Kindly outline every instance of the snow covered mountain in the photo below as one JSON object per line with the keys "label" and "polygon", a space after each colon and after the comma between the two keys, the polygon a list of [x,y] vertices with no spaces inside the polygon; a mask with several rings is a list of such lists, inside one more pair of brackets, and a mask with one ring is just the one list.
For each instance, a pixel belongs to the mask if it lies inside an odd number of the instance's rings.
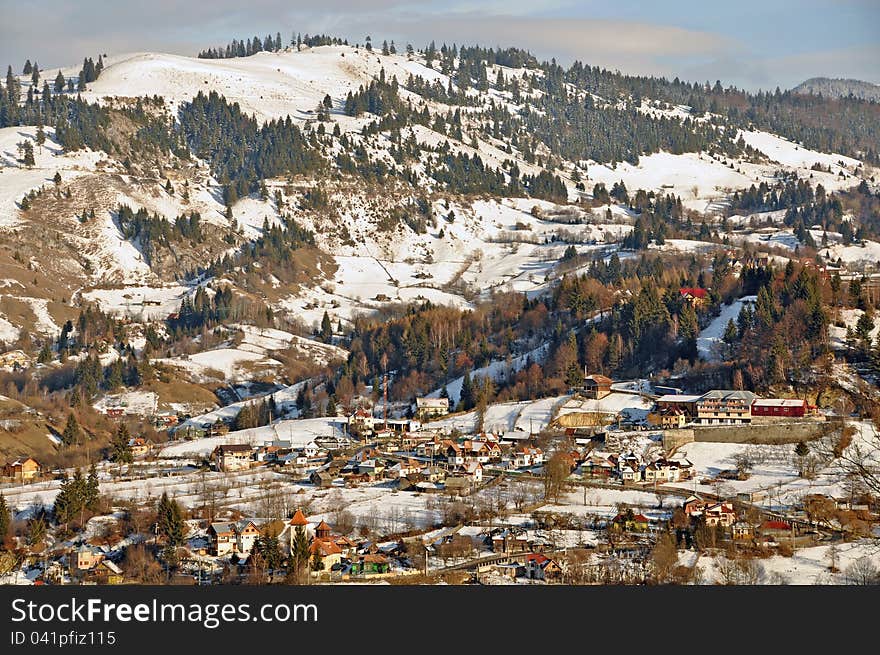
{"label": "snow covered mountain", "polygon": [[[327,45],[223,59],[200,59],[153,52],[108,57],[97,80],[88,83],[80,98],[108,110],[108,138],[140,139],[158,124],[179,132],[178,116],[197,94],[215,92],[255,121],[288,120],[324,163],[313,172],[271,176],[262,181],[260,190],[228,201],[228,185],[208,152],[140,154],[120,147],[64,149],[53,126],[45,127],[45,143],[38,145],[38,126],[0,128],[0,227],[6,246],[0,254],[3,287],[0,293],[0,337],[10,341],[26,324],[50,334],[91,298],[107,311],[144,316],[145,305],[175,289],[197,289],[192,280],[210,261],[233,258],[217,279],[312,327],[326,311],[334,323],[397,301],[426,300],[465,307],[491,289],[541,293],[554,282],[556,265],[570,245],[579,254],[609,255],[632,228],[637,213],[612,199],[602,205],[592,197],[597,184],[678,197],[683,207],[710,221],[718,221],[733,192],[790,173],[832,190],[855,186],[873,170],[859,158],[810,149],[766,130],[725,127],[715,114],[647,97],[605,97],[567,83],[564,92],[602,112],[693,131],[717,121],[717,132],[740,150],[738,155],[710,145],[680,152],[658,150],[631,162],[565,158],[565,148],[536,139],[527,126],[540,119],[550,86],[545,69],[486,63],[478,77],[495,82],[461,83],[462,71],[428,62],[424,53],[384,54],[348,45]],[[292,222],[314,235],[314,248],[301,257],[296,279],[282,279],[258,261],[236,266],[236,256],[267,235],[267,229]],[[457,157],[496,174],[505,189],[459,190],[448,161]],[[390,102],[383,89],[393,89],[400,109],[383,114],[349,110],[359,92],[372,103],[372,84],[379,102]],[[171,223],[159,236],[119,214],[122,206],[157,218]],[[533,180],[545,173],[562,183],[563,196],[543,200]],[[149,290],[132,303],[94,289],[135,287]],[[177,216],[199,215],[197,235],[174,227]],[[32,142],[34,162],[24,165],[18,143]],[[24,100],[33,81],[24,75],[17,79]],[[507,116],[521,121],[504,135]],[[522,178],[530,189],[508,192]]]}
{"label": "snow covered mountain", "polygon": [[852,96],[869,101],[880,101],[880,85],[855,79],[836,79],[821,77],[807,79],[792,90],[796,93],[809,94],[822,94],[823,96],[837,98]]}

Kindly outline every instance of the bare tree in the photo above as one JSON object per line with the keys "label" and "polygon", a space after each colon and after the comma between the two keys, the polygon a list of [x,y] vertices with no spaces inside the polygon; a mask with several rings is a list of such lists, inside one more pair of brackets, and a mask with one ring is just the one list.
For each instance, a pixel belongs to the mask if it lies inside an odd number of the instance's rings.
{"label": "bare tree", "polygon": [[845,577],[847,584],[854,585],[875,585],[880,584],[880,572],[868,557],[862,557],[851,563],[844,571]]}

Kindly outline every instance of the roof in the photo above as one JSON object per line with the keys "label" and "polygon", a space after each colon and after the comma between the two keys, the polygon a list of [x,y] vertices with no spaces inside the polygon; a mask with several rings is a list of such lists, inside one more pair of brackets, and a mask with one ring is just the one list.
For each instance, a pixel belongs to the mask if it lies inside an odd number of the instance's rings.
{"label": "roof", "polygon": [[712,390],[700,397],[699,400],[739,400],[746,401],[750,403],[754,401],[757,397],[755,394],[749,391],[741,390]]}
{"label": "roof", "polygon": [[792,526],[787,523],[782,521],[768,520],[761,524],[761,530],[790,530]]}
{"label": "roof", "polygon": [[29,461],[31,461],[38,465],[39,465],[38,461],[32,457],[26,456],[22,456],[10,463],[6,465],[11,466],[20,466]]}
{"label": "roof", "polygon": [[388,563],[388,559],[387,556],[380,554],[366,554],[361,557],[363,562],[381,563]]}
{"label": "roof", "polygon": [[250,453],[253,449],[251,445],[245,444],[224,444],[217,447],[221,454],[226,453],[240,453],[245,452]]}
{"label": "roof", "polygon": [[701,288],[683,287],[679,289],[681,295],[690,295],[694,297],[701,298],[707,298],[707,293],[706,289]]}
{"label": "roof", "polygon": [[230,533],[234,532],[234,525],[230,522],[216,522],[210,524],[210,529],[218,534],[225,533]]}
{"label": "roof", "polygon": [[290,521],[289,524],[295,526],[304,526],[308,525],[308,521],[303,513],[301,509],[297,509]]}
{"label": "roof", "polygon": [[310,553],[314,554],[320,550],[321,555],[329,555],[340,554],[342,551],[340,547],[332,540],[326,539],[315,539],[311,544],[309,548]]}
{"label": "roof", "polygon": [[598,374],[593,374],[585,377],[585,382],[591,381],[598,385],[609,385],[613,383],[613,380],[605,376]]}
{"label": "roof", "polygon": [[316,528],[316,531],[324,530],[329,531],[332,529],[330,527],[323,519],[318,525]]}
{"label": "roof", "polygon": [[105,559],[101,564],[101,566],[105,567],[113,573],[117,574],[121,574],[123,573],[122,569],[117,566],[116,564],[109,560]]}
{"label": "roof", "polygon": [[418,408],[444,408],[448,409],[449,405],[449,398],[429,398],[421,397],[416,399],[416,404]]}
{"label": "roof", "polygon": [[542,565],[549,561],[549,558],[541,553],[529,553],[526,557],[526,561],[535,563],[539,565]]}
{"label": "roof", "polygon": [[701,396],[695,395],[672,394],[661,395],[657,400],[657,402],[672,403],[691,403],[695,402],[701,398]]}
{"label": "roof", "polygon": [[806,406],[806,401],[799,399],[771,398],[759,398],[754,400],[753,406],[762,407],[802,407]]}

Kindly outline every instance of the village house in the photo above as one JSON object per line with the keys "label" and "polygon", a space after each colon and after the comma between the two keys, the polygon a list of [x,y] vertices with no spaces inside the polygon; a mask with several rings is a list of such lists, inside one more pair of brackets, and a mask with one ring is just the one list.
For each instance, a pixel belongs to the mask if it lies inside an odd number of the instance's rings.
{"label": "village house", "polygon": [[356,466],[356,473],[362,476],[366,476],[371,480],[381,477],[385,469],[384,465],[377,459],[368,459],[358,463]]}
{"label": "village house", "polygon": [[210,525],[208,531],[209,538],[211,539],[212,551],[216,556],[222,556],[233,552],[245,554],[250,552],[261,533],[258,527],[252,520],[245,519],[237,522],[215,522]]}
{"label": "village house", "polygon": [[32,365],[32,359],[22,350],[12,350],[4,353],[0,353],[0,369],[11,372],[16,370],[27,369]]}
{"label": "village house", "polygon": [[707,525],[714,526],[719,525],[726,528],[732,526],[736,521],[737,516],[732,503],[726,502],[708,504],[703,511],[704,520]]}
{"label": "village house", "polygon": [[251,551],[257,539],[261,534],[260,530],[254,522],[250,520],[243,520],[235,523],[236,543],[237,549],[243,553],[247,553]]}
{"label": "village house", "polygon": [[492,550],[498,553],[515,553],[527,551],[530,547],[526,531],[520,528],[512,527],[495,530],[492,534],[490,539]]}
{"label": "village house", "polygon": [[208,535],[211,540],[212,553],[217,556],[223,556],[234,551],[235,547],[235,531],[232,522],[215,522],[210,525],[208,529]]}
{"label": "village house", "polygon": [[207,426],[207,436],[221,436],[229,433],[230,429],[230,424],[223,420],[218,420],[213,423]]}
{"label": "village house", "polygon": [[617,514],[612,520],[612,526],[617,530],[629,532],[643,532],[648,530],[650,522],[648,518],[641,514],[635,514],[630,510]]}
{"label": "village house", "polygon": [[421,471],[422,465],[419,461],[412,459],[406,459],[408,460],[398,462],[393,466],[388,469],[388,475],[392,478],[405,478],[413,474],[419,473]]}
{"label": "village house", "polygon": [[597,374],[593,374],[584,377],[583,390],[584,396],[591,399],[599,399],[603,398],[611,393],[611,386],[613,382],[609,377]]}
{"label": "village house", "polygon": [[2,470],[2,476],[6,478],[10,478],[17,481],[26,481],[34,479],[41,475],[42,469],[38,461],[31,457],[23,456],[11,462],[6,463]]}
{"label": "village house", "polygon": [[70,571],[74,573],[91,570],[99,564],[104,559],[105,555],[99,548],[86,544],[82,544],[71,552],[69,558]]}
{"label": "village house", "polygon": [[360,432],[374,430],[376,421],[371,411],[368,410],[362,407],[358,407],[349,417],[348,421],[349,429]]}
{"label": "village house", "polygon": [[754,400],[751,406],[751,416],[756,417],[801,418],[815,410],[815,407],[807,404],[805,400],[797,399],[765,398],[759,398]]}
{"label": "village house", "polygon": [[544,460],[543,452],[539,447],[521,446],[513,451],[513,464],[514,468],[520,469],[525,468],[529,468],[543,464]]}
{"label": "village house", "polygon": [[467,478],[472,484],[481,484],[483,477],[483,468],[481,462],[471,461],[463,465],[456,467],[449,472],[453,475]]}
{"label": "village house", "polygon": [[696,404],[701,397],[697,395],[677,394],[667,394],[659,397],[656,401],[656,412],[672,411],[683,412],[686,421],[691,418],[695,418],[697,414]]}
{"label": "village house", "polygon": [[736,521],[732,527],[732,536],[734,540],[749,540],[753,538],[754,532],[752,525],[744,521]]}
{"label": "village house", "polygon": [[726,502],[707,501],[695,495],[691,495],[684,502],[683,509],[686,515],[691,518],[702,517],[706,525],[713,526],[718,525],[727,528],[733,525],[737,519],[736,513],[732,503]]}
{"label": "village house", "polygon": [[792,525],[786,522],[777,520],[766,520],[759,526],[758,531],[761,538],[772,540],[777,540],[780,538],[789,538],[793,536],[793,532]]}
{"label": "village house", "polygon": [[753,392],[739,390],[715,390],[707,392],[696,401],[696,419],[698,423],[710,425],[747,423],[751,423],[751,407],[757,396]]}
{"label": "village house", "polygon": [[445,454],[447,441],[435,436],[427,440],[420,442],[415,449],[416,455],[423,457],[433,457]]}
{"label": "village house", "polygon": [[654,428],[669,429],[678,429],[683,428],[687,421],[687,414],[681,407],[667,406],[648,413],[646,420],[649,426]]}
{"label": "village house", "polygon": [[470,493],[474,483],[472,479],[464,475],[455,475],[449,474],[444,481],[444,489],[448,494],[453,495],[464,496]]}
{"label": "village house", "polygon": [[253,451],[252,446],[245,444],[225,444],[216,447],[212,454],[212,458],[218,471],[232,471],[250,468],[253,461],[252,455]]}
{"label": "village house", "polygon": [[679,291],[681,298],[696,308],[703,306],[708,303],[709,299],[707,290],[699,287],[682,287]]}
{"label": "village house", "polygon": [[689,479],[693,466],[691,462],[687,460],[668,460],[664,458],[660,458],[647,465],[644,469],[644,480],[647,482],[655,482],[659,483],[674,482]]}
{"label": "village house", "polygon": [[351,575],[370,575],[388,573],[390,570],[390,562],[387,556],[383,554],[375,553],[377,554],[363,554],[358,556],[357,560],[352,563],[351,570]]}
{"label": "village house", "polygon": [[499,439],[499,444],[510,445],[528,442],[533,437],[530,433],[523,430],[509,430],[502,434]]}
{"label": "village house", "polygon": [[129,440],[129,446],[133,456],[137,457],[145,455],[149,453],[151,449],[151,443],[142,437],[135,437]]}
{"label": "village house", "polygon": [[160,429],[165,429],[173,427],[177,425],[179,421],[179,416],[175,413],[160,413],[155,416],[154,421],[155,426]]}
{"label": "village house", "polygon": [[561,567],[552,559],[541,553],[530,553],[526,558],[524,565],[524,577],[528,579],[543,580],[547,581],[556,579],[561,577],[562,571]]}
{"label": "village house", "polygon": [[421,397],[416,399],[416,407],[415,416],[418,420],[423,421],[447,415],[449,412],[449,398],[431,398]]}
{"label": "village house", "polygon": [[448,467],[460,466],[465,463],[465,454],[463,448],[458,443],[448,440],[445,443],[445,451]]}
{"label": "village house", "polygon": [[422,468],[420,474],[426,482],[433,483],[442,483],[445,481],[447,474],[447,470],[439,466],[427,466]]}
{"label": "village house", "polygon": [[105,558],[94,568],[89,571],[90,577],[94,580],[101,584],[115,585],[122,584],[124,577],[123,570],[117,564],[110,560]]}
{"label": "village house", "polygon": [[630,453],[621,455],[614,460],[615,462],[617,477],[625,483],[632,483],[641,481],[643,474],[644,465],[640,457],[631,451]]}
{"label": "village house", "polygon": [[597,455],[591,455],[584,460],[580,467],[581,475],[585,477],[596,478],[596,477],[607,478],[611,476],[615,469],[615,466],[608,458]]}
{"label": "village house", "polygon": [[332,487],[336,476],[328,470],[318,470],[313,472],[309,477],[311,483],[320,488],[325,488]]}

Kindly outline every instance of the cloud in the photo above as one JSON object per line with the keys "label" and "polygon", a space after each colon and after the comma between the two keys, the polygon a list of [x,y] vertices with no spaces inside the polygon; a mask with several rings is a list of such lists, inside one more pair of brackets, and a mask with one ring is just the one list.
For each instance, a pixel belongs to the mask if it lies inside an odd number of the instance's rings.
{"label": "cloud", "polygon": [[[848,76],[877,81],[880,43],[831,50],[836,42],[827,40],[826,51],[789,54],[796,48],[810,48],[809,39],[790,45],[771,38],[770,45],[758,46],[759,38],[730,24],[715,10],[671,5],[663,18],[635,10],[627,0],[598,9],[568,0],[457,0],[442,6],[423,0],[324,0],[320,3],[284,0],[214,0],[210,3],[157,0],[136,3],[87,0],[72,3],[59,0],[8,3],[0,33],[0,60],[19,70],[25,58],[37,59],[44,68],[74,65],[86,55],[154,50],[191,55],[201,49],[227,43],[230,39],[280,32],[286,42],[293,32],[328,33],[362,42],[366,34],[420,47],[432,39],[439,42],[526,47],[542,60],[554,57],[564,65],[574,60],[634,74],[655,74],[695,81],[716,80],[747,88],[788,87],[814,75]],[[835,0],[841,4],[863,5],[863,0]],[[789,33],[801,24],[794,15]],[[809,21],[822,20],[818,14]]]}
{"label": "cloud", "polygon": [[851,78],[880,84],[880,46],[863,46],[772,57],[720,58],[703,64],[682,69],[682,76],[686,79],[713,81],[720,78],[725,85],[731,84],[744,88],[773,90],[778,86],[783,89],[790,88],[812,77]]}

